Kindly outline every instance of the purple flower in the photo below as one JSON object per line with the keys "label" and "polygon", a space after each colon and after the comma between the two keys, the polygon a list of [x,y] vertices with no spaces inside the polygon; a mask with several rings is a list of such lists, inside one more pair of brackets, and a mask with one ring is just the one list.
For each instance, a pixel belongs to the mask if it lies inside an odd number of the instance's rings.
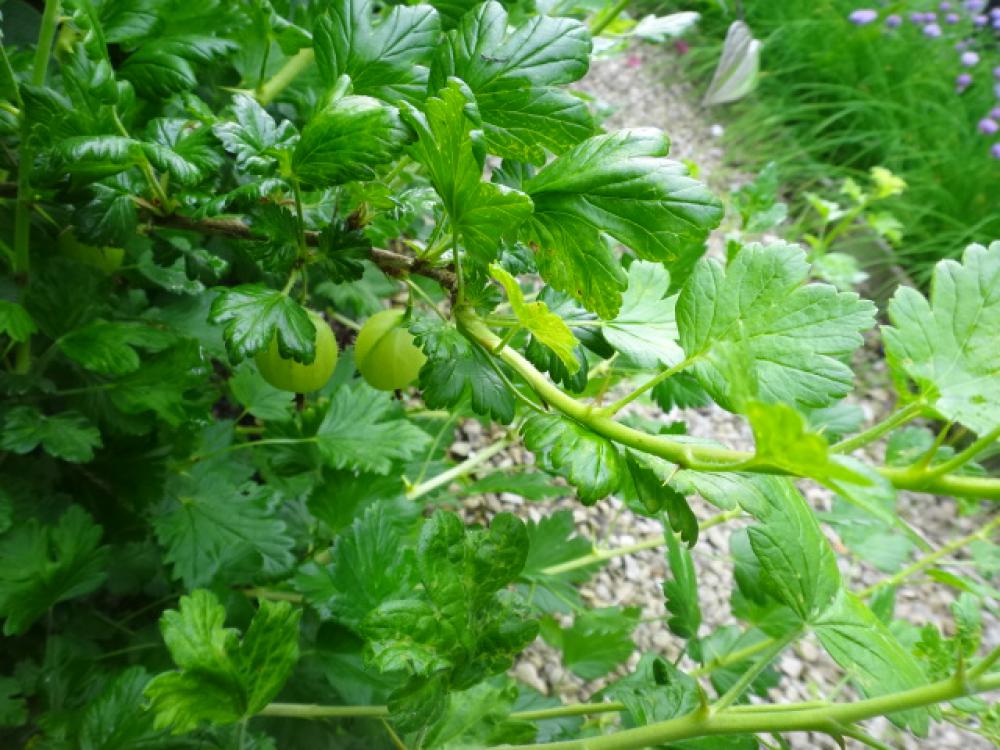
{"label": "purple flower", "polygon": [[1000,131],[1000,123],[988,117],[980,120],[977,125],[977,129],[981,134],[992,135]]}
{"label": "purple flower", "polygon": [[991,146],[990,153],[993,158],[1000,159],[1000,142],[996,142]]}
{"label": "purple flower", "polygon": [[955,43],[954,48],[958,51],[963,51],[969,46],[970,42],[969,40],[961,40]]}
{"label": "purple flower", "polygon": [[978,64],[980,60],[980,56],[974,51],[965,51],[960,57],[961,64],[966,67],[972,67]]}
{"label": "purple flower", "polygon": [[986,7],[986,0],[965,0],[964,5],[965,9],[971,13],[979,13]]}
{"label": "purple flower", "polygon": [[852,12],[848,17],[849,21],[857,25],[866,25],[871,23],[877,19],[878,15],[877,11],[870,9],[860,9]]}
{"label": "purple flower", "polygon": [[988,25],[989,20],[988,16],[984,15],[975,15],[973,18],[973,24],[980,27]]}
{"label": "purple flower", "polygon": [[945,16],[946,23],[953,25],[959,23],[960,18],[958,14],[954,13],[950,13]]}
{"label": "purple flower", "polygon": [[1000,99],[1000,83],[994,85],[994,95],[999,101]]}
{"label": "purple flower", "polygon": [[919,12],[914,12],[909,15],[909,20],[915,24],[919,24],[923,23],[923,14]]}
{"label": "purple flower", "polygon": [[939,3],[939,10],[946,11],[951,9],[951,3],[946,0],[945,0]]}
{"label": "purple flower", "polygon": [[889,28],[895,28],[899,27],[902,23],[902,17],[897,14],[891,14],[885,18],[885,25]]}
{"label": "purple flower", "polygon": [[995,8],[990,9],[989,14],[992,18],[996,18],[1000,17],[1000,7],[995,7]]}
{"label": "purple flower", "polygon": [[957,76],[955,82],[956,92],[961,93],[972,83],[973,79],[971,75],[967,73],[962,73]]}
{"label": "purple flower", "polygon": [[1000,29],[1000,15],[994,17],[991,24],[994,29]]}
{"label": "purple flower", "polygon": [[942,35],[942,31],[940,26],[936,23],[931,23],[923,26],[923,34],[928,37],[933,38],[937,38]]}
{"label": "purple flower", "polygon": [[991,109],[988,114],[988,118],[995,120],[1000,121],[1000,106]]}
{"label": "purple flower", "polygon": [[993,75],[995,79],[1000,80],[1000,66],[998,66],[993,68]]}

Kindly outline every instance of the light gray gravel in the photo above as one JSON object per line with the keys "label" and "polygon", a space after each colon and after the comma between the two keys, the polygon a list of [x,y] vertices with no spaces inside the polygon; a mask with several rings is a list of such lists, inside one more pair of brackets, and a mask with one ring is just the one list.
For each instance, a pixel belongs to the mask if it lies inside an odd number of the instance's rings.
{"label": "light gray gravel", "polygon": [[[615,111],[604,123],[608,129],[649,126],[662,128],[672,137],[672,157],[697,163],[700,177],[721,193],[747,177],[725,170],[721,148],[712,133],[712,113],[699,110],[691,87],[668,74],[672,64],[670,47],[644,46],[618,58],[596,62],[579,88]],[[634,632],[637,649],[630,660],[605,679],[585,683],[562,666],[558,652],[538,639],[510,672],[533,688],[571,702],[587,700],[594,691],[633,668],[641,652],[652,651],[674,660],[681,644],[665,627],[662,582],[668,574],[662,551],[652,550],[613,559],[582,588],[582,596],[590,606],[639,605],[644,622]],[[533,505],[514,496],[502,495],[476,499],[465,509],[471,520],[484,521],[503,509],[536,520],[561,508],[572,509],[578,533],[607,548],[626,545],[660,532],[659,523],[632,514],[613,498],[586,509],[571,497]],[[852,695],[840,685],[842,672],[812,640],[807,638],[788,650],[777,664],[784,679],[768,696],[775,701],[809,700],[836,694],[843,701]],[[704,634],[718,626],[734,622],[729,613],[728,597],[733,585],[727,542],[734,524],[708,529],[694,550],[699,579]],[[903,516],[935,546],[972,531],[983,520],[958,517],[953,500],[903,493],[899,501]],[[690,434],[711,437],[735,448],[752,449],[752,438],[743,420],[716,407],[665,414],[649,403],[637,402],[630,407],[632,413],[658,421],[685,420]],[[922,581],[899,588],[896,616],[921,624],[931,621],[950,629],[948,606],[955,596],[953,589]],[[948,725],[937,725],[928,739],[918,741],[903,736],[885,720],[869,722],[868,730],[894,748],[909,750],[986,750],[992,744]],[[858,400],[870,422],[893,406],[885,367],[873,345],[859,354],[859,370],[864,373]],[[884,576],[850,555],[832,531],[826,531],[841,556],[842,571],[853,587],[862,588]],[[793,748],[837,748],[837,744],[825,736],[798,734],[788,736]],[[801,488],[815,509],[829,509],[831,493],[804,481]],[[497,466],[531,461],[531,456],[518,446],[494,459]],[[489,440],[478,423],[465,425],[467,442],[474,447]],[[987,617],[987,641],[1000,642],[1000,628],[995,618]],[[718,512],[703,502],[694,509],[702,519]],[[863,747],[848,740],[848,747]],[[693,666],[686,658],[681,665]]]}

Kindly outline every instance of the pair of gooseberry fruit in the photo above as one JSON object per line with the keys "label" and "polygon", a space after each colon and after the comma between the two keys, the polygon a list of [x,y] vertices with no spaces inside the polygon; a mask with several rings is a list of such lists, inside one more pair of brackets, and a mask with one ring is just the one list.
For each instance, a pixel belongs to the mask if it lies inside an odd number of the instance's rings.
{"label": "pair of gooseberry fruit", "polygon": [[[402,388],[414,381],[427,358],[414,343],[412,335],[402,326],[404,311],[395,308],[377,313],[367,320],[358,335],[355,345],[355,364],[367,383],[378,390],[390,391]],[[307,365],[280,355],[276,338],[272,340],[267,350],[257,353],[255,360],[261,374],[268,383],[279,389],[303,393],[317,390],[327,383],[335,368],[338,356],[338,347],[332,331],[323,318],[314,311],[307,311],[316,329],[315,360]]]}

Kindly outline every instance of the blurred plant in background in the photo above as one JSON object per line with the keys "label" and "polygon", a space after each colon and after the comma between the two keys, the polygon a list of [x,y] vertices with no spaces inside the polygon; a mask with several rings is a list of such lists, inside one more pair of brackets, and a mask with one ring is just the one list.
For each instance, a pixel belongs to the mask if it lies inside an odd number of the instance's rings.
{"label": "blurred plant in background", "polygon": [[[945,0],[937,5],[939,12],[911,12],[908,17],[909,22],[919,27],[924,37],[953,43],[957,56],[957,65],[963,70],[955,75],[955,92],[961,95],[978,82],[992,88],[995,98],[994,105],[978,123],[978,133],[990,136],[1000,131],[1000,64],[989,70],[989,61],[1000,62],[994,30],[1000,30],[1000,7],[987,9],[987,0],[966,0],[958,5]],[[880,19],[880,11],[869,8],[853,10],[848,16],[848,21],[861,26],[872,24]],[[903,18],[897,13],[887,13],[882,21],[888,30],[899,29],[903,24]],[[1000,138],[989,147],[988,153],[994,158],[1000,159]]]}
{"label": "blurred plant in background", "polygon": [[861,268],[856,257],[846,253],[833,251],[834,244],[850,232],[868,228],[893,246],[899,245],[903,235],[903,226],[893,214],[884,210],[873,210],[874,205],[903,193],[907,187],[905,181],[883,167],[873,167],[870,172],[870,185],[866,190],[853,178],[845,178],[838,192],[847,200],[847,204],[823,198],[813,192],[806,192],[804,196],[812,210],[812,217],[806,218],[806,224],[813,222],[820,224],[816,232],[804,231],[802,238],[810,248],[809,258],[813,265],[813,274],[843,290],[851,290],[866,280],[869,276]]}
{"label": "blurred plant in background", "polygon": [[938,3],[908,1],[863,4],[850,0],[745,0],[741,5],[705,0],[678,3],[649,0],[636,6],[635,13],[693,10],[702,14],[696,31],[689,35],[690,50],[678,64],[707,90],[724,51],[724,39],[734,21],[741,20],[760,41],[760,71],[755,89],[743,99],[713,110],[725,125],[723,140],[730,165],[755,173],[772,161],[793,215],[806,215],[811,211],[806,192],[831,198],[848,176],[863,185],[873,167],[884,167],[906,182],[907,190],[879,201],[879,212],[893,216],[907,240],[897,248],[880,241],[877,233],[849,232],[841,236],[837,250],[861,256],[862,271],[901,266],[918,282],[927,282],[932,264],[943,257],[956,257],[969,242],[986,242],[1000,234],[1000,146],[994,141],[1000,129],[996,68],[1000,66],[1000,53],[990,11],[976,3],[953,3],[942,9]]}

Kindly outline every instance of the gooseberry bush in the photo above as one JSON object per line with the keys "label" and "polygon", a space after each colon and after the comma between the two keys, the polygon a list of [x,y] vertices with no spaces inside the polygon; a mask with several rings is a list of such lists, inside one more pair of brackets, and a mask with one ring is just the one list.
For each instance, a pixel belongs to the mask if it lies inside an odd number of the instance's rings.
{"label": "gooseberry bush", "polygon": [[[873,304],[811,278],[803,249],[781,242],[730,245],[726,262],[706,255],[706,238],[724,217],[722,203],[668,154],[668,137],[653,128],[603,133],[585,99],[567,88],[587,72],[594,40],[625,7],[560,4],[567,16],[542,15],[529,2],[374,4],[369,0],[73,0],[48,0],[41,15],[9,22],[0,65],[3,275],[0,279],[0,620],[0,720],[7,748],[590,748],[786,746],[785,733],[812,731],[882,747],[862,726],[877,715],[920,737],[941,720],[998,739],[999,650],[983,643],[983,618],[995,615],[996,513],[975,532],[934,549],[895,513],[896,491],[956,497],[969,514],[1000,500],[1000,482],[984,463],[1000,431],[1000,243],[939,264],[930,294],[899,288],[881,334],[899,399],[886,418],[862,431],[844,401],[853,388],[851,358],[876,323]],[[587,608],[577,589],[613,556],[660,547],[666,556],[665,607],[676,660],[648,652],[626,673],[636,608]],[[631,511],[662,522],[662,533],[626,549],[594,549],[564,509],[529,523],[506,511],[476,525],[462,501],[486,493],[513,493],[538,504],[571,493],[587,506],[617,496]],[[839,571],[837,553],[798,487],[808,481],[832,490],[854,523],[849,548],[902,547],[876,586],[852,592]],[[776,657],[808,635],[841,667],[850,699],[767,703]],[[702,528],[732,523],[733,623],[713,630],[703,624],[692,552]],[[751,453],[628,414],[630,403],[651,397],[664,408],[715,403],[747,420],[757,444]],[[516,659],[541,634],[576,675],[605,685],[585,703],[564,705],[507,676]],[[961,591],[949,623],[908,623],[894,618],[895,587],[930,575]],[[459,426],[476,419],[496,437],[460,461],[450,449]],[[518,442],[535,460],[503,471],[488,462]],[[968,545],[980,570],[943,571],[938,564]],[[852,452],[885,439],[885,463],[875,463]]]}

